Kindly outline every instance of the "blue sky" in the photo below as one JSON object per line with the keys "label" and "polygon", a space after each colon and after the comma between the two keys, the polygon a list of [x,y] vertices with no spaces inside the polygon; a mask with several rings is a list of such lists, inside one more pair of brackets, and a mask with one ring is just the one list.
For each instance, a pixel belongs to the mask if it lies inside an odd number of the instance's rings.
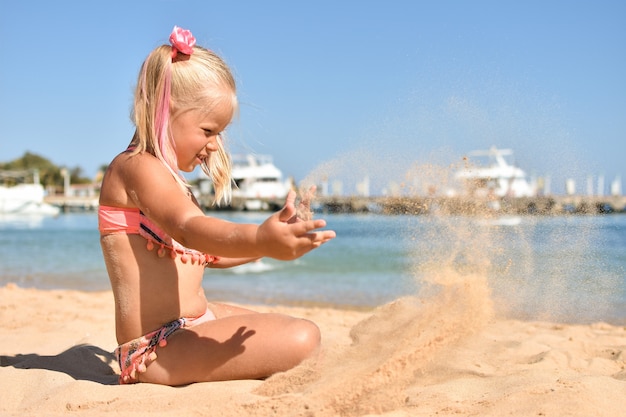
{"label": "blue sky", "polygon": [[579,193],[587,176],[605,176],[607,184],[618,175],[626,178],[626,2],[601,0],[509,1],[325,1],[304,2],[272,1],[97,1],[20,1],[4,2],[0,19],[0,161],[9,161],[29,151],[43,155],[59,165],[79,166],[91,176],[127,145],[134,130],[128,118],[133,89],[140,64],[151,49],[166,41],[174,24],[192,30],[199,43],[220,53],[236,73],[241,105],[240,115],[229,130],[231,150],[271,154],[279,168],[299,181],[313,173],[343,180],[347,191],[366,174],[378,182],[401,182],[410,166],[453,165],[471,150],[496,146],[515,150],[515,162],[533,176],[550,176],[553,192],[562,191],[565,178],[577,178]]}

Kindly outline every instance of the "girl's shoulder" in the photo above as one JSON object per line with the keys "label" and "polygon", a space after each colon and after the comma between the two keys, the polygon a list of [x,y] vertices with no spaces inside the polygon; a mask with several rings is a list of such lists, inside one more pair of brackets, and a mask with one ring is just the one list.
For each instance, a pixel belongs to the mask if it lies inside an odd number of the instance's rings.
{"label": "girl's shoulder", "polygon": [[127,151],[116,156],[110,164],[107,171],[110,176],[119,176],[122,180],[127,181],[141,180],[141,178],[162,180],[165,177],[172,177],[171,173],[159,159],[148,152],[134,153]]}
{"label": "girl's shoulder", "polygon": [[166,184],[172,182],[172,176],[162,163],[154,156],[146,152],[141,153],[123,152],[115,157],[109,165],[103,179],[101,190],[101,204],[117,206],[134,206],[130,201],[134,199],[131,195],[143,194],[149,190],[153,191],[158,188],[159,184]]}
{"label": "girl's shoulder", "polygon": [[131,150],[126,150],[116,156],[113,160],[110,165],[114,169],[133,169],[140,168],[144,165],[161,164],[158,158],[151,154],[147,152],[134,152]]}

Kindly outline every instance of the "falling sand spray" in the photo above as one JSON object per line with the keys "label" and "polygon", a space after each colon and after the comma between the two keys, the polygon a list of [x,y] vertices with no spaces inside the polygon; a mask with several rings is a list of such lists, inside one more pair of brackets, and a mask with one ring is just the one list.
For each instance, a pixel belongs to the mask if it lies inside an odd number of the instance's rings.
{"label": "falling sand spray", "polygon": [[[403,405],[407,397],[405,389],[418,380],[428,365],[450,346],[484,327],[494,315],[488,280],[491,263],[488,255],[495,250],[488,228],[482,227],[475,221],[477,213],[473,212],[471,218],[450,217],[435,211],[433,215],[407,218],[406,240],[416,261],[412,267],[416,292],[379,307],[368,317],[353,327],[350,333],[352,344],[338,351],[323,351],[320,356],[291,371],[271,377],[257,390],[258,394],[270,397],[266,404],[276,412],[288,402],[291,415],[300,415],[297,410],[317,415],[359,415],[389,411]],[[307,178],[303,183],[303,189],[336,173],[335,167],[343,170],[348,164],[339,158]],[[430,235],[424,235],[418,222],[434,222]],[[281,401],[274,404],[272,398],[281,397]],[[290,396],[286,403],[284,396]]]}

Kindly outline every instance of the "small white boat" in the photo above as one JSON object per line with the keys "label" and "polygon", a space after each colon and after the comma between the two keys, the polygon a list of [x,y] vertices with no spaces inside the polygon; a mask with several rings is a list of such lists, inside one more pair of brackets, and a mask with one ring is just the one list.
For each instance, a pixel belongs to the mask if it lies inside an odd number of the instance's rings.
{"label": "small white boat", "polygon": [[235,184],[233,191],[233,199],[242,201],[244,209],[252,211],[257,210],[265,210],[269,209],[272,202],[282,202],[287,195],[292,186],[291,181],[283,179],[283,174],[273,163],[272,157],[268,155],[260,155],[247,154],[243,155],[233,155],[233,162],[232,177]]}
{"label": "small white boat", "polygon": [[[507,162],[504,156],[511,156],[513,152],[509,149],[499,149],[494,147],[485,151],[473,151],[468,154],[469,158],[467,166],[455,173],[455,179],[459,180],[464,184],[466,193],[476,197],[531,197],[536,195],[536,187],[528,179],[526,174],[522,169]],[[475,162],[471,157],[478,157],[479,161]],[[487,160],[485,165],[484,161],[485,157]]]}

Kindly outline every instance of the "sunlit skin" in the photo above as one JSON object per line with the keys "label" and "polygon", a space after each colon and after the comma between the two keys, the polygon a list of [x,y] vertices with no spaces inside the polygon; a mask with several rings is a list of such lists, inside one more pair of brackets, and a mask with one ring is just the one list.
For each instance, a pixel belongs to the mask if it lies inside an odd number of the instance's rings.
{"label": "sunlit skin", "polygon": [[[171,385],[178,385],[201,381],[260,378],[289,369],[316,353],[320,343],[320,333],[317,326],[309,321],[276,314],[262,314],[234,306],[208,302],[202,287],[204,267],[196,263],[183,263],[179,258],[159,257],[156,252],[146,250],[146,240],[138,235],[111,234],[101,237],[101,244],[116,303],[116,336],[120,344],[136,338],[180,317],[196,317],[203,314],[208,305],[218,319],[191,328],[179,330],[168,338],[166,347],[159,347],[146,369],[134,376],[136,380]],[[211,267],[225,268],[266,257],[284,260],[296,259],[335,237],[334,231],[322,230],[327,224],[322,220],[303,220],[297,217],[297,211],[309,213],[308,198],[296,209],[294,192],[289,193],[283,208],[260,225],[233,223],[205,215],[188,191],[182,189],[161,161],[149,153],[136,154],[122,153],[112,161],[102,184],[100,204],[106,206],[138,208],[169,235],[183,245],[222,258]],[[209,113],[194,110],[172,114],[170,127],[180,171],[191,172],[217,149],[218,134],[226,129],[232,117],[232,108],[225,102],[212,107]]]}

